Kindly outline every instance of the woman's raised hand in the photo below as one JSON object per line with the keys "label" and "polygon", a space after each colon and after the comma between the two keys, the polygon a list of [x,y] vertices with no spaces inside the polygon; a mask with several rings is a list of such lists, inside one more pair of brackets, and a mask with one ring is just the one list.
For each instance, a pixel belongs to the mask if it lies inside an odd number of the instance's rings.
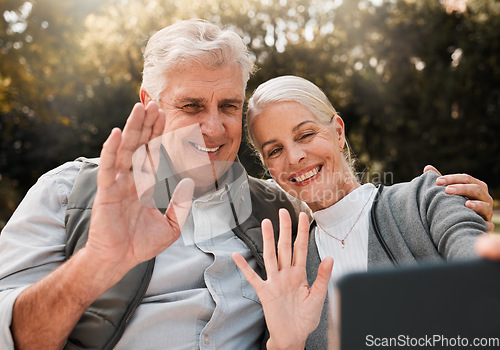
{"label": "woman's raised hand", "polygon": [[274,239],[273,229],[271,221],[266,219],[261,222],[264,247],[264,260],[267,276],[267,280],[262,280],[239,253],[233,253],[233,259],[257,293],[262,304],[270,337],[267,344],[267,349],[304,349],[305,342],[308,336],[318,325],[327,290],[333,264],[333,258],[326,258],[320,265],[315,283],[310,287],[307,282],[306,265],[309,230],[309,222],[306,213],[300,213],[297,237],[295,241],[293,255],[291,236],[292,225],[289,213],[284,209],[279,209],[280,231],[277,255]]}

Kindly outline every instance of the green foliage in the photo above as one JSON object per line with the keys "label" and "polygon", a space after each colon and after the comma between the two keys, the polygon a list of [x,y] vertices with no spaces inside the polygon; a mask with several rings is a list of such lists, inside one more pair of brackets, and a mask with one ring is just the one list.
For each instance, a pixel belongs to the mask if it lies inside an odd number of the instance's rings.
{"label": "green foliage", "polygon": [[[343,0],[228,0],[224,1],[212,0],[189,2],[178,0],[42,0],[30,1],[4,0],[0,2],[0,207],[0,217],[7,218],[19,199],[40,175],[52,167],[81,155],[95,158],[112,127],[122,127],[133,104],[137,102],[142,70],[142,52],[148,37],[156,31],[181,19],[203,18],[234,29],[243,37],[256,61],[258,69],[247,86],[249,94],[262,82],[278,75],[295,74],[311,80],[323,89],[346,122],[348,137],[368,180],[386,182],[407,180],[419,174],[425,164],[432,163],[444,172],[467,172],[487,182],[492,189],[500,188],[499,139],[500,123],[500,3],[494,0],[469,0],[465,12],[451,11],[442,4],[450,1],[420,0]],[[263,171],[244,142],[239,155],[251,174],[260,175]]]}

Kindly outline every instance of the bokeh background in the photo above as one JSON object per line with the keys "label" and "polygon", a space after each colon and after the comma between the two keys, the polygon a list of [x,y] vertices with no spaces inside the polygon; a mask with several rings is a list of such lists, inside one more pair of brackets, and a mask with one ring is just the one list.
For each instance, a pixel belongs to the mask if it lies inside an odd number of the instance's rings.
{"label": "bokeh background", "polygon": [[[349,140],[358,158],[358,167],[365,181],[389,183],[408,180],[420,174],[425,164],[433,164],[444,173],[466,172],[486,182],[494,199],[500,197],[500,0],[316,0],[57,0],[0,0],[0,230],[28,189],[42,173],[62,163],[81,156],[98,157],[103,142],[113,127],[122,127],[133,105],[137,102],[142,70],[142,53],[147,40],[154,32],[181,19],[203,18],[233,29],[245,39],[259,69],[249,82],[248,93],[252,92],[259,83],[278,75],[295,74],[311,80],[324,90],[345,121]],[[243,142],[239,156],[251,175],[262,176],[262,168]]]}

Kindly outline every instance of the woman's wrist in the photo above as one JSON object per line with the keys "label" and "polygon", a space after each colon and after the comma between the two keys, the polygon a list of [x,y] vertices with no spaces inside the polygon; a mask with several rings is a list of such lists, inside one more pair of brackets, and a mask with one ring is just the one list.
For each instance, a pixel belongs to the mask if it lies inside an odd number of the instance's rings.
{"label": "woman's wrist", "polygon": [[269,338],[268,342],[267,340],[266,346],[267,350],[303,350],[305,347],[305,340],[303,341],[297,341],[291,340],[286,342],[280,341],[276,341],[272,338]]}

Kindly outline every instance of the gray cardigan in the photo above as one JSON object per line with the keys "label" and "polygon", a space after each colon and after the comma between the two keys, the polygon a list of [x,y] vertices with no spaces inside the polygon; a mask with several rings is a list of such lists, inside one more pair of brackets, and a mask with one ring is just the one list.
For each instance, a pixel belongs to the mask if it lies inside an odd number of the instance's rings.
{"label": "gray cardigan", "polygon": [[[386,265],[401,265],[425,261],[470,259],[476,257],[474,249],[474,241],[476,237],[488,230],[484,220],[476,213],[464,206],[465,197],[445,194],[445,187],[435,185],[438,175],[434,172],[427,172],[407,183],[402,183],[391,186],[380,186],[371,210],[368,238],[368,269],[374,268]],[[325,302],[319,327],[309,336],[306,345],[306,349],[327,349],[328,320],[327,301]],[[320,259],[313,232],[315,225],[311,225],[307,271],[310,284],[315,280]]]}

